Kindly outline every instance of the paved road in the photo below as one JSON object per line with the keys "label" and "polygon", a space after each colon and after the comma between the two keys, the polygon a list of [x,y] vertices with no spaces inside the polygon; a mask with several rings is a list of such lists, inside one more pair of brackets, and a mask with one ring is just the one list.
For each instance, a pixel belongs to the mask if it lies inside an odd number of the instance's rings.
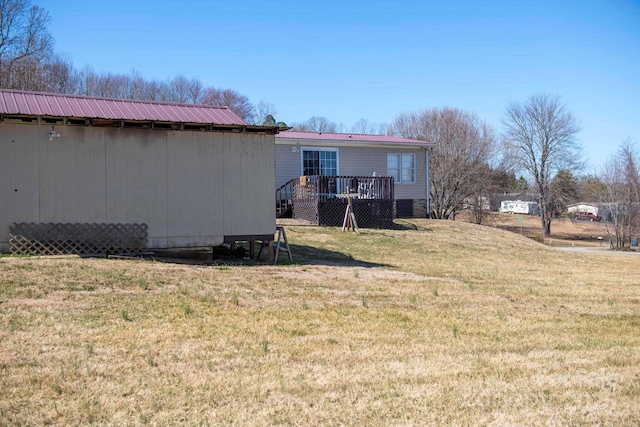
{"label": "paved road", "polygon": [[587,253],[598,254],[621,255],[636,256],[640,256],[640,251],[637,250],[633,251],[617,251],[611,250],[605,247],[573,247],[556,247],[556,249],[564,251],[573,252]]}

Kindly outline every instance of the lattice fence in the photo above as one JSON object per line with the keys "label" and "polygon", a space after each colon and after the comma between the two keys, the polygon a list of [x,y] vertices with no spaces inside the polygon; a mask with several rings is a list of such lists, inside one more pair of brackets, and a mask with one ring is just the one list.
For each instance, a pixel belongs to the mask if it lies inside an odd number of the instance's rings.
{"label": "lattice fence", "polygon": [[[352,203],[353,210],[359,227],[364,228],[393,228],[393,201],[377,200],[362,200],[354,199]],[[329,226],[342,226],[347,205],[347,201],[343,199],[336,199],[322,202],[318,204],[318,224]]]}
{"label": "lattice fence", "polygon": [[293,217],[318,225],[329,226],[339,226],[343,224],[348,198],[352,199],[353,210],[359,227],[366,228],[393,228],[393,177],[311,176],[300,178],[293,186]]}
{"label": "lattice fence", "polygon": [[144,252],[147,248],[147,224],[82,223],[14,223],[10,228],[10,251],[15,254],[26,253],[42,255],[55,255],[70,254],[87,255],[129,253]]}

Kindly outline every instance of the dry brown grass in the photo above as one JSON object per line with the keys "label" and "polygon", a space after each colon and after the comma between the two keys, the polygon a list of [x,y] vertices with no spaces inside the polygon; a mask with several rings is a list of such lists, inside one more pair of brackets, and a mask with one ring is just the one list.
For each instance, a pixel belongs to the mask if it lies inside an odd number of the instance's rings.
{"label": "dry brown grass", "polygon": [[417,220],[404,222],[405,230],[363,230],[361,236],[329,228],[291,226],[287,230],[296,265],[207,267],[136,261],[73,258],[0,258],[0,425],[82,424],[351,425],[639,425],[640,421],[640,257],[565,253],[500,230],[456,222]]}

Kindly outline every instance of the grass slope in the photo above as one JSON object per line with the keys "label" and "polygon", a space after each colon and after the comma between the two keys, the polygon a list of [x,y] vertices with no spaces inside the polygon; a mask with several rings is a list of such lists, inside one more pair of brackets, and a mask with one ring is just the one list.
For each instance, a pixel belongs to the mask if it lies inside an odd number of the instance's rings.
{"label": "grass slope", "polygon": [[150,262],[75,258],[0,258],[0,425],[82,424],[343,425],[636,425],[640,423],[640,296],[639,257],[564,253],[505,231],[456,222],[416,220],[403,222],[404,230],[364,230],[360,236],[334,228],[288,227],[287,232],[293,251],[295,265],[207,267]]}

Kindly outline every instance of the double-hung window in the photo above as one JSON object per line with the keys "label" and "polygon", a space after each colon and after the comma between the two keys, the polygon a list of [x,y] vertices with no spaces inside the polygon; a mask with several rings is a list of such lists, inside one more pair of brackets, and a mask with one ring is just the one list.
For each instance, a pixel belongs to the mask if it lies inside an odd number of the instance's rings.
{"label": "double-hung window", "polygon": [[415,154],[409,154],[389,153],[387,156],[387,175],[393,177],[395,183],[415,183]]}

